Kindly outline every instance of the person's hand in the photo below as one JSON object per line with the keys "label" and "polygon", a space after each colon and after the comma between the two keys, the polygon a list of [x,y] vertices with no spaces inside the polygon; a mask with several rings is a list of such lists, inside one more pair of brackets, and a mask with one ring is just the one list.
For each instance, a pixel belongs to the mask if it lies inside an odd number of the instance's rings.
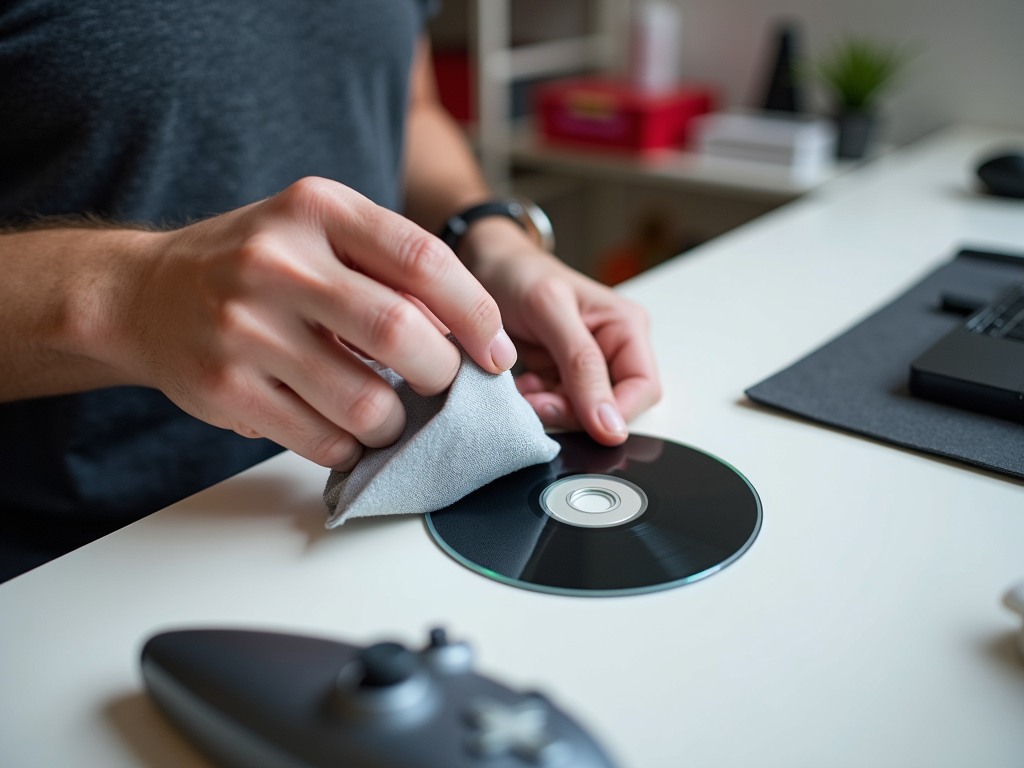
{"label": "person's hand", "polygon": [[184,410],[205,421],[251,437],[265,436],[324,466],[347,470],[360,458],[363,446],[383,447],[397,439],[405,426],[405,412],[394,390],[352,350],[394,369],[420,394],[431,395],[447,389],[460,366],[460,353],[413,297],[450,328],[473,359],[486,370],[497,374],[513,366],[517,351],[505,332],[496,302],[442,242],[403,217],[378,206],[345,186],[321,179],[304,179],[271,199],[175,231],[144,236],[150,247],[125,269],[127,284],[118,290],[115,329],[107,333],[107,363],[126,372],[128,381],[161,389]]}
{"label": "person's hand", "polygon": [[661,390],[649,336],[647,312],[606,287],[567,267],[556,258],[536,248],[512,221],[490,217],[473,225],[459,250],[500,307],[505,326],[516,343],[528,371],[517,378],[517,386],[546,426],[586,430],[595,440],[606,445],[617,445],[627,438],[626,422],[661,399]]}

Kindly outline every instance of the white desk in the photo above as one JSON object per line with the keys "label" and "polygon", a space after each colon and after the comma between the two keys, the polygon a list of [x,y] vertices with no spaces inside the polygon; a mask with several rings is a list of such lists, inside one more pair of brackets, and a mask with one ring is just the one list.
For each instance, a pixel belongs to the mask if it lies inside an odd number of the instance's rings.
{"label": "white desk", "polygon": [[1024,484],[782,417],[746,404],[741,391],[822,343],[899,292],[965,242],[1024,250],[1024,203],[972,196],[966,170],[979,148],[1007,136],[963,128],[897,153],[632,282],[623,290],[650,308],[666,394],[664,402],[635,422],[635,430],[695,444],[736,464],[759,490],[766,511],[761,536],[738,562],[704,582],[656,594],[616,599],[575,599],[521,591],[486,579],[456,564],[431,543],[419,518],[358,522],[328,534],[319,496],[327,472],[289,454],[271,461],[0,587],[0,766],[206,766],[159,716],[141,693],[137,656],[143,637],[159,629],[189,624],[269,627],[366,641],[388,635],[416,644],[436,622],[475,642],[482,668],[516,684],[543,686],[599,733],[624,766],[1018,766],[1024,763],[1024,668],[1011,651],[1012,616],[999,604],[1002,591],[1024,576]]}

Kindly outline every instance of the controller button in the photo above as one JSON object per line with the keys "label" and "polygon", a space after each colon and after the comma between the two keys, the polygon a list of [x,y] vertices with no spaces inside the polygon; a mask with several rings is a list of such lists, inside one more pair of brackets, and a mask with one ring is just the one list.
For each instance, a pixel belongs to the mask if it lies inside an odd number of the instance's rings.
{"label": "controller button", "polygon": [[457,675],[470,672],[472,668],[473,654],[469,645],[463,642],[451,642],[443,628],[436,628],[431,630],[429,644],[421,653],[424,662],[435,672],[442,675]]}
{"label": "controller button", "polygon": [[417,660],[415,655],[398,643],[386,642],[369,646],[360,652],[359,661],[364,672],[359,686],[375,688],[393,686],[410,678],[416,672]]}
{"label": "controller button", "polygon": [[468,749],[477,757],[498,757],[512,755],[535,765],[554,766],[564,762],[569,756],[569,745],[562,741],[555,740],[547,729],[548,709],[535,698],[515,704],[505,704],[489,698],[478,698],[471,702],[464,714],[473,731],[467,742]]}
{"label": "controller button", "polygon": [[429,647],[434,648],[439,648],[447,646],[448,642],[446,632],[443,628],[435,628],[430,631],[430,640]]}

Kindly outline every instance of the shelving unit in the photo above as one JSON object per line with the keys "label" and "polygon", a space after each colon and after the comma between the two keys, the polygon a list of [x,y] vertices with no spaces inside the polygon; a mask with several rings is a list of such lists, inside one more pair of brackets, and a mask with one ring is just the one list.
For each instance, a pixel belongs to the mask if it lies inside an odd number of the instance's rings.
{"label": "shelving unit", "polygon": [[477,71],[477,139],[481,162],[488,181],[497,191],[510,192],[513,154],[513,134],[511,110],[511,87],[514,81],[567,74],[584,70],[611,70],[618,64],[622,42],[616,31],[628,12],[628,0],[588,0],[591,6],[592,29],[583,35],[518,46],[512,44],[512,24],[513,0],[476,0],[471,27],[474,57]]}
{"label": "shelving unit", "polygon": [[469,130],[489,184],[499,193],[520,193],[540,203],[551,216],[559,241],[558,255],[574,267],[593,274],[600,259],[609,249],[633,238],[642,222],[657,214],[669,223],[680,250],[718,235],[817,188],[849,169],[843,164],[817,179],[796,179],[783,168],[757,163],[713,159],[676,149],[643,154],[609,152],[550,145],[536,137],[527,121],[516,124],[513,119],[513,86],[526,81],[586,72],[625,73],[631,0],[577,0],[554,3],[543,0],[449,0],[449,22],[465,31],[458,44],[467,44],[476,74],[474,96],[477,121]]}
{"label": "shelving unit", "polygon": [[851,164],[837,165],[825,174],[812,178],[795,178],[784,168],[768,164],[704,156],[683,150],[667,149],[642,154],[616,153],[547,145],[538,141],[530,130],[524,128],[515,132],[512,142],[511,158],[517,168],[549,173],[568,174],[585,179],[632,184],[645,184],[657,187],[691,191],[702,191],[777,204],[796,198],[817,188],[846,171]]}

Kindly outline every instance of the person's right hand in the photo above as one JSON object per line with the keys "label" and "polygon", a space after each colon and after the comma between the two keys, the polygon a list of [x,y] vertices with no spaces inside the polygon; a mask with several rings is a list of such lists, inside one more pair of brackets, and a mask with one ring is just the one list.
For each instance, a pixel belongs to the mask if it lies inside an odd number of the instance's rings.
{"label": "person's right hand", "polygon": [[264,436],[319,464],[343,470],[355,465],[365,446],[380,447],[392,443],[404,430],[405,412],[393,389],[351,350],[394,369],[421,395],[439,394],[452,383],[461,358],[440,327],[408,297],[414,297],[450,329],[473,359],[486,370],[497,374],[513,366],[517,351],[505,333],[496,302],[439,239],[339,183],[312,178],[302,180],[272,198],[178,230],[146,236],[151,247],[127,272],[128,286],[117,299],[115,331],[108,339],[108,362],[125,372],[131,381],[161,389],[180,407],[200,419],[249,437]]}

